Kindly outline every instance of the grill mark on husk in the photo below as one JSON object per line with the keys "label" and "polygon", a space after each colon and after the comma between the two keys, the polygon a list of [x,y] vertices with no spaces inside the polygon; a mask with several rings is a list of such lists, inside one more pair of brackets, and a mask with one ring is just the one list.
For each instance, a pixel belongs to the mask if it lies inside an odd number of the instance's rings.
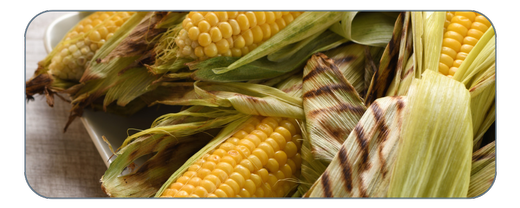
{"label": "grill mark on husk", "polygon": [[311,98],[323,95],[328,95],[333,94],[333,91],[339,91],[352,92],[354,89],[342,84],[330,84],[332,85],[328,85],[322,86],[316,89],[310,90],[304,93],[303,97],[306,98]]}
{"label": "grill mark on husk", "polygon": [[353,185],[352,184],[352,171],[350,167],[350,165],[348,161],[348,156],[346,150],[344,146],[341,146],[341,147],[338,153],[339,160],[342,172],[341,173],[342,179],[344,183],[343,184],[345,188],[348,192],[351,192],[352,190]]}
{"label": "grill mark on husk", "polygon": [[328,171],[326,171],[322,174],[321,183],[322,184],[324,191],[324,196],[330,198],[334,197],[333,196],[333,193],[332,193],[330,185],[330,181]]}
{"label": "grill mark on husk", "polygon": [[333,106],[329,106],[331,107],[317,109],[310,111],[307,115],[310,117],[315,117],[320,114],[325,113],[330,113],[337,112],[335,113],[347,112],[352,113],[358,115],[363,115],[365,111],[365,107],[352,105],[345,103],[340,103],[340,104]]}

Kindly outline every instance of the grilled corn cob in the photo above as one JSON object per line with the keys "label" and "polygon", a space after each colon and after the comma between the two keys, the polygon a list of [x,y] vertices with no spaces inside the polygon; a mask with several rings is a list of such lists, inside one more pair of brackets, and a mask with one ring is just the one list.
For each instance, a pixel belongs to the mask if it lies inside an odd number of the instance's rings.
{"label": "grilled corn cob", "polygon": [[190,57],[194,59],[204,60],[216,56],[226,56],[241,57],[284,28],[303,12],[248,12],[190,12],[182,23],[182,28],[175,40],[176,43],[179,48],[178,53],[178,57]]}
{"label": "grilled corn cob", "polygon": [[113,36],[114,32],[120,28],[121,26],[134,12],[95,12],[79,22],[74,29],[68,32],[64,38],[62,43],[55,49],[57,52],[53,57],[49,66],[49,73],[55,77],[66,80],[70,80],[79,81],[85,69],[87,62],[91,60],[97,50],[109,39]]}
{"label": "grilled corn cob", "polygon": [[300,148],[301,133],[294,119],[286,119],[271,117],[259,118],[247,124],[247,125],[225,141],[217,148],[204,155],[196,161],[166,189],[162,193],[161,197],[282,197],[288,194],[295,184],[291,179],[299,175],[301,161]]}
{"label": "grilled corn cob", "polygon": [[439,66],[439,72],[445,75],[453,76],[466,57],[476,44],[481,37],[491,25],[487,18],[475,12],[446,12],[446,20],[444,24],[444,35]]}

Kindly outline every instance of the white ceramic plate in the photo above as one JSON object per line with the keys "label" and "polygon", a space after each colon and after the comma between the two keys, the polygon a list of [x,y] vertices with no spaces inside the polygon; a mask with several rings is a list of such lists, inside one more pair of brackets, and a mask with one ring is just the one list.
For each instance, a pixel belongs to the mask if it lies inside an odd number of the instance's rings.
{"label": "white ceramic plate", "polygon": [[[161,115],[173,112],[179,107],[169,106],[160,106],[159,108],[155,107],[146,108],[135,114],[127,117],[110,114],[98,111],[93,111],[86,108],[80,120],[84,125],[103,160],[107,166],[116,158],[112,157],[112,153],[107,143],[102,138],[104,135],[115,150],[121,145],[127,136],[137,132],[134,130],[127,130],[130,129],[139,129],[143,130],[149,128],[154,120]],[[65,13],[64,16],[53,21],[47,29],[44,36],[44,44],[47,52],[50,52],[54,46],[56,46],[69,30],[75,26],[87,14],[82,12]]]}

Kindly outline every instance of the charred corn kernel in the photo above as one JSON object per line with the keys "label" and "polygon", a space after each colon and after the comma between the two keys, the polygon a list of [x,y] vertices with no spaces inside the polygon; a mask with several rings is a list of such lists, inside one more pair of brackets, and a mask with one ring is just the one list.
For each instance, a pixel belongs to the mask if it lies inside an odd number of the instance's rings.
{"label": "charred corn kernel", "polygon": [[[182,28],[179,32],[176,38],[176,43],[179,48],[177,56],[182,57],[190,57],[199,60],[203,60],[217,56],[227,56],[240,57],[245,55],[278,32],[292,22],[298,16],[303,12],[276,12],[247,11],[243,12],[190,12],[182,23]],[[202,48],[193,47],[188,43],[188,39],[198,43]],[[228,39],[228,47],[224,42],[218,43],[223,39]],[[206,48],[212,43],[217,45],[217,51],[213,46]],[[190,51],[187,47],[192,47]]]}
{"label": "charred corn kernel", "polygon": [[442,45],[441,56],[439,66],[439,72],[445,75],[449,75],[453,76],[464,59],[471,51],[481,37],[491,25],[490,23],[486,18],[479,14],[474,12],[446,12],[446,21],[444,27],[445,31]]}
{"label": "charred corn kernel", "polygon": [[109,39],[114,35],[112,34],[119,29],[123,23],[127,21],[134,12],[95,12],[83,19],[69,32],[65,36],[60,44],[53,50],[60,51],[51,60],[49,67],[49,73],[57,78],[67,80],[79,81],[85,70],[85,66],[92,58],[97,50]]}
{"label": "charred corn kernel", "polygon": [[[292,187],[296,180],[288,180],[299,175],[298,171],[301,160],[298,147],[293,141],[301,137],[299,129],[295,127],[296,122],[290,119],[270,118],[262,118],[246,125],[209,153],[194,161],[180,177],[166,189],[162,196],[167,197],[279,197],[284,196],[291,190],[286,186]],[[279,142],[284,142],[284,148],[280,148]],[[199,174],[201,170],[206,170],[204,175]]]}

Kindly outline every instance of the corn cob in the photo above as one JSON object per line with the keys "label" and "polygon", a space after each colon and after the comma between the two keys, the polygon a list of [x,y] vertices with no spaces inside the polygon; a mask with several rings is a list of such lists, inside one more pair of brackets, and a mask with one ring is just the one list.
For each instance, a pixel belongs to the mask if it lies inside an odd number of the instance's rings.
{"label": "corn cob", "polygon": [[121,25],[135,12],[95,12],[79,22],[72,30],[67,33],[63,40],[63,43],[53,50],[58,51],[53,57],[49,66],[49,73],[55,77],[66,80],[72,80],[79,81],[85,69],[85,65],[91,60],[95,53],[106,41],[112,37],[115,31],[121,27]]}
{"label": "corn cob", "polygon": [[249,12],[190,12],[182,23],[182,28],[175,40],[176,43],[179,48],[178,53],[178,57],[190,57],[194,59],[203,60],[216,56],[241,57],[258,46],[292,22],[296,18],[303,12]]}
{"label": "corn cob", "polygon": [[444,24],[444,37],[442,45],[441,56],[439,66],[439,72],[445,75],[453,76],[466,57],[481,37],[491,25],[487,18],[475,12],[446,12],[446,20]]}
{"label": "corn cob", "polygon": [[259,117],[242,128],[225,141],[217,148],[199,158],[167,188],[163,191],[161,197],[281,197],[287,195],[296,184],[290,179],[298,177],[301,163],[300,148],[301,133],[297,124],[293,119],[284,119],[277,117]]}

